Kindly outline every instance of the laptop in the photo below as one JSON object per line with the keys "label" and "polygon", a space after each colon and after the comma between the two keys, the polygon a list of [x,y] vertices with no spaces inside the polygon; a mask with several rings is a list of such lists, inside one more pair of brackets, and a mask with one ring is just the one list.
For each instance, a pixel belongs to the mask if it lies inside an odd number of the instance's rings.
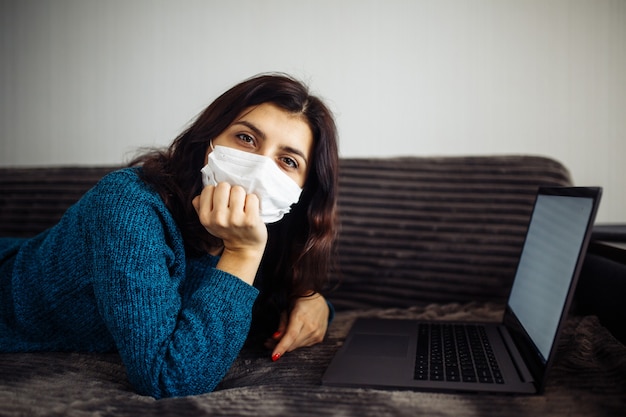
{"label": "laptop", "polygon": [[513,283],[501,323],[484,323],[365,318],[357,319],[350,330],[344,344],[333,358],[322,379],[323,385],[436,391],[485,392],[520,394],[537,394],[543,391],[547,373],[554,358],[560,329],[566,318],[589,241],[602,191],[601,187],[539,187]]}

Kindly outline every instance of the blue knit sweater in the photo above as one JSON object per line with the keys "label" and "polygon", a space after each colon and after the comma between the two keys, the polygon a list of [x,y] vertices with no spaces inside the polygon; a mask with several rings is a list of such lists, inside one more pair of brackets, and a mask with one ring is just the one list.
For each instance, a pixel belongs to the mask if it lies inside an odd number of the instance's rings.
{"label": "blue knit sweater", "polygon": [[212,391],[223,377],[240,351],[250,328],[252,306],[259,291],[236,277],[215,268],[218,259],[209,255],[197,258],[187,258],[181,233],[161,198],[140,179],[136,169],[124,169],[106,176],[76,204],[70,208],[56,226],[31,239],[0,239],[0,352],[33,351],[118,351],[126,367],[128,377],[139,393],[157,398],[190,395]]}

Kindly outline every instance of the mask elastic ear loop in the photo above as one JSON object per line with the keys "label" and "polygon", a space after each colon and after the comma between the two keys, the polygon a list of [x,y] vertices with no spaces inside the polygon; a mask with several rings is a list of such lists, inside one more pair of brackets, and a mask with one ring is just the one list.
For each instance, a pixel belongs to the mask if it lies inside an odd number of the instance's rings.
{"label": "mask elastic ear loop", "polygon": [[210,141],[210,146],[211,150],[215,150],[214,147],[212,143],[212,138]]}

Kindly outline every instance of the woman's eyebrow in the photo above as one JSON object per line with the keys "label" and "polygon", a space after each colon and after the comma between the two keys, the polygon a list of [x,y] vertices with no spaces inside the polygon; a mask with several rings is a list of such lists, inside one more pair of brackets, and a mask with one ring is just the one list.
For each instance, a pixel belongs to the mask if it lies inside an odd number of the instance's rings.
{"label": "woman's eyebrow", "polygon": [[249,128],[250,129],[258,136],[265,141],[266,137],[265,133],[255,125],[249,122],[244,120],[240,120],[233,123],[233,125],[242,125]]}

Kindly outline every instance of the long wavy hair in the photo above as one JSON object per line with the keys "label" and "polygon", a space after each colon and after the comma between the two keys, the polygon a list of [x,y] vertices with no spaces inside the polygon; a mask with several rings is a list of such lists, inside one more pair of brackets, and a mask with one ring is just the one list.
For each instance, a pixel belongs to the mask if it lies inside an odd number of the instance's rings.
{"label": "long wavy hair", "polygon": [[292,307],[296,299],[325,289],[332,260],[337,228],[336,208],[338,165],[337,130],[332,113],[320,99],[312,95],[304,84],[285,74],[263,74],[244,81],[225,92],[206,108],[187,129],[180,134],[167,149],[149,152],[136,158],[130,165],[142,165],[142,178],[160,194],[181,230],[188,256],[198,256],[222,244],[220,240],[210,235],[200,223],[191,201],[201,192],[203,186],[200,171],[204,164],[209,142],[221,134],[245,109],[265,103],[271,103],[291,113],[304,116],[313,134],[313,145],[310,169],[299,201],[281,221],[268,225],[268,241],[259,274],[254,284],[262,291],[255,307],[254,319],[259,322],[259,316],[263,316],[263,333],[273,331],[279,313]]}

